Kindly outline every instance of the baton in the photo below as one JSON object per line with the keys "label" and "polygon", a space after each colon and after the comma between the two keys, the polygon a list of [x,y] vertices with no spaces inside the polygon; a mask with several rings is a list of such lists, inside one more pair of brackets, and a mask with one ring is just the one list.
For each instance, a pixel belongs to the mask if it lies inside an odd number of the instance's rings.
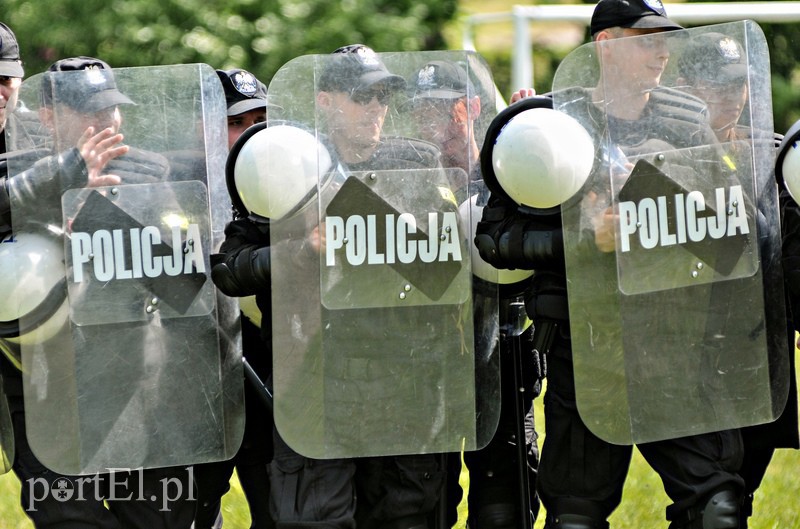
{"label": "baton", "polygon": [[515,398],[515,429],[518,464],[517,466],[518,472],[520,518],[522,524],[521,529],[531,529],[533,525],[530,497],[530,489],[527,454],[527,441],[525,429],[524,388],[522,370],[522,353],[519,343],[519,335],[511,338],[512,346],[511,350],[512,358]]}
{"label": "baton", "polygon": [[270,415],[273,415],[273,396],[268,387],[264,383],[246,359],[242,358],[244,373],[245,378],[253,387]]}

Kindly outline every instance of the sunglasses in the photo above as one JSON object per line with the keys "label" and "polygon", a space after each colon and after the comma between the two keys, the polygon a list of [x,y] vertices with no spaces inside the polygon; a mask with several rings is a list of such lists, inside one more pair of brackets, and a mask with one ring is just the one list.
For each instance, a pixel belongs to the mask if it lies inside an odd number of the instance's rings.
{"label": "sunglasses", "polygon": [[352,91],[350,94],[350,99],[354,102],[361,105],[367,105],[375,98],[377,98],[379,105],[387,106],[392,96],[391,92],[387,90],[370,90],[368,91]]}

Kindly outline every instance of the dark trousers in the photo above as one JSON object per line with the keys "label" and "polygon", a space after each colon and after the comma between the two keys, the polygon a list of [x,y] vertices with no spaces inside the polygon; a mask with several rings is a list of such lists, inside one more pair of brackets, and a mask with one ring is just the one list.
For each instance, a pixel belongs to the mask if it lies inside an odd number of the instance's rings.
{"label": "dark trousers", "polygon": [[271,489],[270,508],[277,528],[355,529],[404,529],[426,527],[441,496],[443,471],[437,454],[359,458],[355,459],[312,459],[299,455],[284,442],[276,431],[274,437],[275,448],[273,460],[270,466]]}
{"label": "dark trousers", "polygon": [[[613,445],[593,435],[581,420],[576,408],[572,364],[564,353],[548,357],[548,386],[544,400],[547,435],[542,449],[538,480],[538,490],[549,519],[563,513],[582,514],[599,521],[606,520],[620,502],[633,448],[627,445]],[[738,473],[742,460],[743,449],[740,431],[724,431],[638,445],[639,450],[648,463],[661,477],[665,491],[673,502],[666,510],[668,520],[676,520],[690,508],[703,506],[708,497],[721,488],[729,488],[741,494],[744,483]]]}
{"label": "dark trousers", "polygon": [[[541,390],[539,364],[535,362],[530,349],[530,333],[534,329],[530,328],[522,336],[504,340],[500,368],[500,415],[497,430],[488,444],[480,450],[463,452],[464,464],[469,471],[470,479],[468,498],[468,524],[471,529],[506,527],[528,527],[528,522],[521,521],[521,478],[527,480],[530,517],[535,519],[539,510],[539,499],[536,493],[536,481],[539,458],[538,446],[533,413],[533,402]],[[447,480],[447,527],[451,527],[457,522],[457,507],[464,495],[458,482],[461,471],[461,454],[449,454]],[[521,477],[517,441],[517,422],[522,420],[525,437],[526,473]],[[517,360],[516,354],[522,355],[520,365],[524,390],[521,406],[521,417],[517,415],[517,399],[519,395],[515,381],[514,364]]]}
{"label": "dark trousers", "polygon": [[[222,497],[230,490],[229,483],[235,469],[249,508],[251,520],[251,529],[270,529],[274,527],[268,508],[269,489],[269,479],[267,467],[271,458],[271,438],[268,445],[252,445],[246,438],[241,448],[231,460],[204,464],[194,466],[194,477],[196,489],[197,508],[194,521],[194,529],[210,529],[214,527],[220,514]],[[265,454],[265,448],[269,448],[269,453]]]}
{"label": "dark trousers", "polygon": [[[273,529],[275,525],[269,513],[269,503],[270,489],[268,469],[273,454],[272,431],[272,418],[253,388],[245,383],[245,427],[241,447],[231,460],[195,465],[194,474],[197,496],[194,529],[213,529],[221,515],[221,499],[230,489],[229,483],[235,468],[250,511],[251,529]],[[243,316],[242,320],[242,345],[245,356],[259,375],[266,380],[271,369],[271,356],[268,346],[264,345],[260,335],[260,329]]]}
{"label": "dark trousers", "polygon": [[271,515],[278,529],[316,528],[321,529],[354,529],[356,501],[355,488],[355,459],[339,459],[319,460],[307,458],[294,451],[285,443],[276,430],[273,430],[274,454],[269,468],[271,490],[269,504]]}

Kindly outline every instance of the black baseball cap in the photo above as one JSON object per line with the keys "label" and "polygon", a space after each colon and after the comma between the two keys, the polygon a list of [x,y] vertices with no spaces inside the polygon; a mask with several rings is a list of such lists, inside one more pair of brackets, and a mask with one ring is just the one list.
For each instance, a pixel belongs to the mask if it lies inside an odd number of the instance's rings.
{"label": "black baseball cap", "polygon": [[322,91],[367,92],[378,84],[391,91],[403,90],[406,85],[405,80],[400,76],[390,72],[374,50],[367,46],[360,44],[354,44],[339,48],[333,52],[323,68],[318,81],[318,89]]}
{"label": "black baseball cap", "polygon": [[668,18],[664,6],[660,0],[600,0],[596,6],[590,22],[590,33],[594,36],[597,32],[614,27],[645,29],[679,30],[684,28]]}
{"label": "black baseball cap", "polygon": [[[82,113],[93,113],[114,106],[126,104],[135,104],[132,100],[118,90],[111,67],[105,62],[96,58],[84,56],[61,59],[52,64],[45,73],[42,80],[42,96],[43,104],[47,106],[52,105],[54,100]],[[69,72],[81,70],[82,74],[55,75],[56,72]]]}
{"label": "black baseball cap", "polygon": [[678,69],[681,75],[690,81],[705,80],[722,84],[744,79],[748,76],[747,58],[742,46],[736,39],[718,32],[709,32],[694,35],[687,41],[686,45],[678,59]]}
{"label": "black baseball cap", "polygon": [[465,69],[456,63],[448,61],[431,61],[418,70],[410,82],[410,92],[409,96],[412,100],[421,99],[455,99],[475,94],[475,90]]}
{"label": "black baseball cap", "polygon": [[20,56],[19,47],[15,34],[5,23],[0,22],[0,76],[21,78],[25,75]]}
{"label": "black baseball cap", "polygon": [[218,70],[216,71],[223,86],[226,100],[228,116],[236,116],[257,109],[265,109],[269,106],[266,86],[251,73],[242,69]]}

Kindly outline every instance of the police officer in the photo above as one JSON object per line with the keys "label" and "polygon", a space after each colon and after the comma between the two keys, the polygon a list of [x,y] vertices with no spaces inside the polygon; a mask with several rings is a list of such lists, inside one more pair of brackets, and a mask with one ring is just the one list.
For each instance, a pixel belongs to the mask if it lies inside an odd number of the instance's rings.
{"label": "police officer", "polygon": [[[149,182],[164,179],[169,169],[166,160],[156,155],[143,159],[144,153],[122,144],[120,105],[133,104],[130,99],[117,89],[110,67],[102,60],[90,57],[75,57],[57,61],[47,69],[42,86],[41,126],[50,131],[47,145],[52,154],[40,159],[29,169],[4,180],[3,194],[6,201],[10,195],[22,210],[39,210],[54,218],[59,207],[54,203],[65,189],[75,187],[110,185],[124,181]],[[21,389],[21,374],[3,362],[3,378],[12,410],[16,450],[13,468],[22,483],[21,500],[27,514],[37,527],[88,525],[107,528],[136,527],[190,527],[194,507],[191,500],[191,483],[187,469],[170,468],[102,474],[88,477],[95,488],[85,496],[75,494],[67,499],[49,493],[43,498],[31,496],[36,487],[45,483],[55,487],[74,478],[47,469],[32,452],[26,436],[25,409]],[[75,75],[60,94],[70,94],[62,115],[69,115],[68,119],[56,121],[52,108],[58,96],[54,95],[52,75],[66,71],[87,71],[86,75]],[[186,494],[173,502],[165,497],[164,480],[179,480]],[[20,69],[21,64],[10,61],[1,64]],[[96,72],[100,74],[102,81],[91,75]],[[3,35],[4,46],[11,42]],[[27,226],[35,230],[37,222]]]}
{"label": "police officer", "polygon": [[[274,456],[270,466],[271,490],[270,508],[278,527],[373,527],[426,528],[438,498],[443,476],[436,455],[319,459],[302,456],[289,447],[276,428],[274,436]],[[431,144],[383,136],[382,131],[391,98],[406,86],[403,78],[390,72],[372,49],[360,44],[343,47],[333,52],[320,75],[315,96],[317,109],[324,115],[326,129],[325,144],[343,171],[436,167],[439,153]],[[270,299],[271,248],[269,223],[251,214],[251,222],[233,222],[226,231],[226,239],[214,268],[213,278],[221,290],[230,295],[254,295],[263,315],[271,314]],[[341,333],[359,341],[351,351],[344,349],[326,357],[326,368],[337,362],[344,364],[352,353],[379,355],[383,353],[373,341],[333,322],[325,332]],[[293,256],[293,265],[304,271],[313,268],[324,243],[324,232],[316,229],[303,233],[302,247]],[[326,416],[323,421],[339,435],[359,434],[359,425],[350,418]],[[315,384],[311,391],[321,391],[313,381],[295,380],[296,384]],[[319,281],[318,272],[310,271],[309,281]],[[303,352],[296,352],[291,358],[304,361]],[[269,325],[262,324],[262,334],[269,336]],[[287,344],[289,350],[305,342],[298,336],[297,345]],[[378,405],[368,400],[362,406]]]}
{"label": "police officer", "polygon": [[[475,240],[485,259],[499,267],[536,269],[526,296],[526,308],[538,332],[555,329],[548,353],[548,386],[545,398],[546,437],[540,462],[538,488],[547,513],[545,528],[585,529],[608,527],[607,518],[620,502],[633,447],[611,444],[593,435],[577,412],[573,371],[573,356],[566,299],[566,281],[560,215],[550,212],[536,214],[518,207],[498,194],[491,197]],[[641,39],[624,55],[608,46],[600,59],[617,74],[615,78],[601,78],[590,100],[606,106],[609,117],[621,126],[609,130],[623,131],[626,136],[610,138],[629,154],[649,140],[670,142],[675,148],[714,144],[713,133],[700,117],[703,105],[691,96],[670,92],[669,96],[657,89],[669,54],[656,37],[646,42]],[[723,431],[638,445],[642,455],[661,477],[666,491],[674,503],[666,509],[671,528],[737,528],[743,481],[737,472],[742,458],[742,441],[738,431]],[[668,18],[660,2],[645,0],[600,0],[591,19],[591,31],[594,41],[653,34],[682,28]],[[605,253],[615,249],[614,231],[602,209],[589,242]],[[645,115],[656,121],[662,112],[676,118],[668,123],[678,133],[666,137],[666,122],[660,127],[636,127]],[[594,105],[582,102],[582,112],[594,115]],[[603,90],[619,86],[619,91]],[[524,99],[516,105],[528,105]]]}
{"label": "police officer", "polygon": [[[686,90],[707,103],[710,123],[734,167],[750,162],[745,155],[749,153],[752,128],[741,124],[740,119],[747,103],[748,90],[748,74],[747,57],[740,42],[732,36],[717,32],[709,32],[696,35],[685,45],[678,62],[679,82]],[[764,476],[776,448],[800,448],[798,434],[795,377],[794,372],[794,325],[792,321],[793,297],[789,295],[787,304],[789,308],[789,359],[792,374],[789,378],[790,391],[785,410],[776,421],[768,424],[744,428],[742,432],[745,450],[742,467],[739,472],[745,481],[740,526],[745,529],[748,524],[748,517],[752,516],[754,495]],[[786,233],[792,233],[797,219],[796,204],[784,187],[780,188],[783,217],[782,227]],[[795,253],[793,236],[787,236],[784,251],[785,257]],[[776,147],[781,147],[782,135],[774,133]],[[790,278],[788,285],[791,293],[793,286]],[[771,131],[759,131],[767,137]]]}
{"label": "police officer", "polygon": [[[528,273],[503,282],[501,286],[503,308],[501,312],[507,319],[501,323],[501,348],[504,355],[501,359],[501,402],[499,426],[493,438],[486,447],[476,451],[464,451],[464,462],[470,473],[467,525],[474,529],[527,527],[532,523],[539,509],[539,501],[535,491],[535,482],[538,454],[533,413],[533,400],[540,393],[542,376],[542,360],[532,348],[532,327],[517,335],[513,329],[513,307],[521,304],[521,290]],[[467,183],[482,182],[479,159],[480,149],[476,137],[477,121],[482,112],[481,98],[465,69],[457,63],[439,60],[430,62],[421,67],[409,81],[410,108],[420,137],[437,145],[442,153],[442,162],[445,167],[461,168],[468,176]],[[448,459],[447,496],[449,526],[455,523],[457,505],[461,501],[462,492],[458,482],[461,469],[461,454],[450,454]],[[483,206],[487,197],[482,185],[475,200],[477,206]],[[480,293],[484,280],[476,277],[473,289]],[[525,438],[524,449],[520,452],[518,439],[523,430]],[[462,202],[469,189],[456,194]],[[521,452],[527,464],[519,464]],[[521,509],[530,513],[521,515]]]}
{"label": "police officer", "polygon": [[[265,499],[269,497],[269,480],[267,468],[272,457],[272,444],[271,421],[255,389],[249,385],[245,385],[245,429],[241,447],[232,459],[194,466],[194,476],[197,489],[197,511],[195,515],[194,529],[203,529],[222,526],[221,498],[230,489],[229,482],[235,468],[249,506],[252,529],[274,528]],[[242,69],[218,70],[216,72],[224,89],[227,109],[228,148],[230,149],[243,132],[249,127],[266,120],[268,107],[266,86],[251,73]],[[249,316],[242,312],[241,319],[243,356],[262,379],[266,381],[271,371],[271,341],[261,339],[261,314],[257,311]],[[247,224],[246,218],[232,222]]]}

